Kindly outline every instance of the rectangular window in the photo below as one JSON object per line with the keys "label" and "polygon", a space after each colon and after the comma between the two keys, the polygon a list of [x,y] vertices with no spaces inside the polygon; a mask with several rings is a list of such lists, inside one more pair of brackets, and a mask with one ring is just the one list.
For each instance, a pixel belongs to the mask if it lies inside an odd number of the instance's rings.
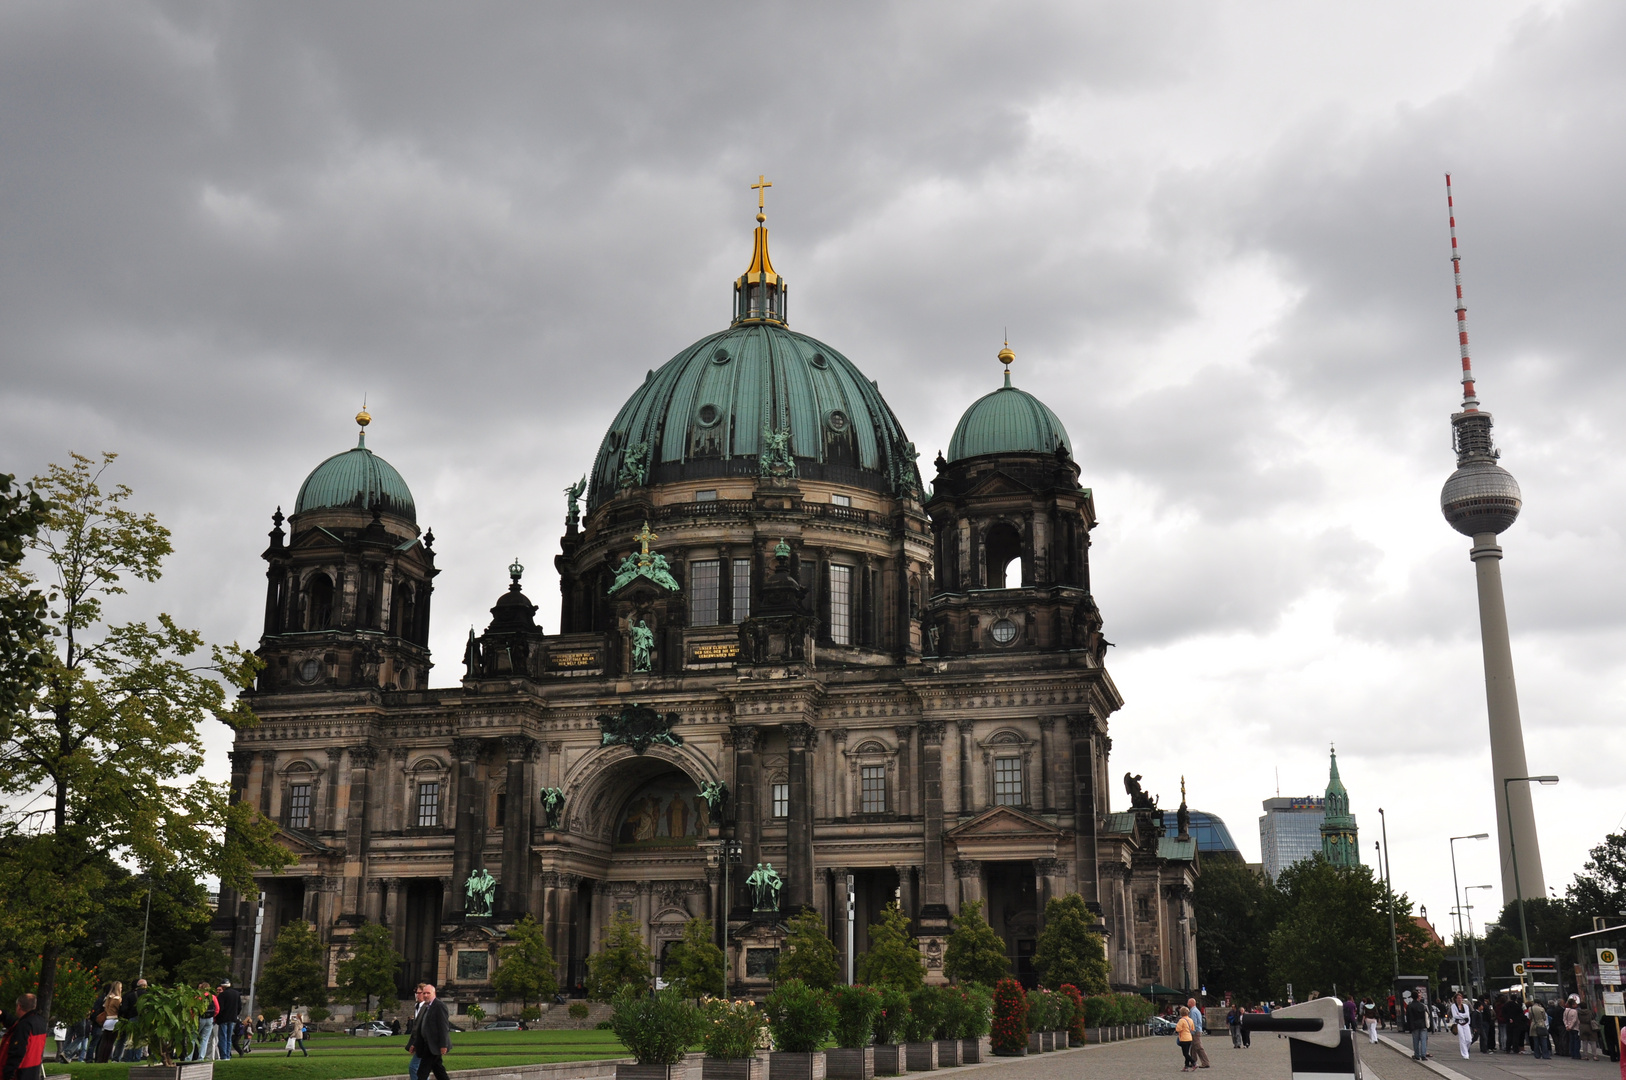
{"label": "rectangular window", "polygon": [[714,489],[696,491],[694,501],[697,502],[715,502],[718,498],[718,491]]}
{"label": "rectangular window", "polygon": [[831,497],[831,505],[850,507],[852,504],[849,496],[834,493]]}
{"label": "rectangular window", "polygon": [[485,982],[488,976],[489,964],[489,953],[482,951],[460,950],[457,955],[458,982]]}
{"label": "rectangular window", "polygon": [[861,812],[867,814],[877,814],[886,812],[885,765],[863,765],[860,770],[861,788]]}
{"label": "rectangular window", "polygon": [[498,793],[496,797],[496,811],[495,822],[498,827],[502,827],[506,825],[506,821],[507,797],[506,793]]}
{"label": "rectangular window", "polygon": [[312,812],[312,786],[308,784],[292,784],[289,789],[288,827],[306,829],[310,828]]}
{"label": "rectangular window", "polygon": [[418,787],[417,810],[417,827],[439,827],[439,805],[440,785],[438,781],[420,783]]}
{"label": "rectangular window", "polygon": [[1021,805],[1023,801],[1021,762],[1016,758],[996,758],[994,764],[994,801],[996,805]]}
{"label": "rectangular window", "polygon": [[743,622],[750,617],[751,601],[752,563],[751,559],[734,559],[732,563],[732,622],[736,624]]}
{"label": "rectangular window", "polygon": [[829,568],[830,593],[829,597],[830,635],[832,642],[841,645],[850,645],[852,638],[852,567],[831,564]]}
{"label": "rectangular window", "polygon": [[694,561],[690,565],[690,578],[691,626],[714,626],[719,624],[720,570],[721,563],[717,560]]}
{"label": "rectangular window", "polygon": [[777,818],[787,818],[789,806],[789,784],[771,784],[771,795],[772,817]]}

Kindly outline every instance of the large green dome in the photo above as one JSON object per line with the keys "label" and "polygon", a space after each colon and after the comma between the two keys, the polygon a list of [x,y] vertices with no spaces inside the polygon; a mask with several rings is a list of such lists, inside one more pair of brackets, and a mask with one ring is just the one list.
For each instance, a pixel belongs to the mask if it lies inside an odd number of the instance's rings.
{"label": "large green dome", "polygon": [[962,416],[950,440],[947,457],[950,463],[986,454],[1021,452],[1053,452],[1058,445],[1065,446],[1070,456],[1073,449],[1064,425],[1048,407],[1034,396],[1007,384],[974,402]]}
{"label": "large green dome", "polygon": [[799,477],[866,488],[890,495],[920,490],[914,448],[878,390],[847,358],[826,344],[771,321],[739,321],[729,329],[700,339],[651,373],[620,410],[601,443],[591,476],[587,508],[593,509],[615,495],[624,460],[642,453],[646,486],[712,477],[757,476],[764,429],[788,433]]}
{"label": "large green dome", "polygon": [[295,514],[322,509],[355,509],[365,511],[376,509],[383,514],[390,514],[415,523],[415,503],[406,482],[389,463],[366,448],[363,435],[356,447],[326,459],[309,474],[298,493]]}

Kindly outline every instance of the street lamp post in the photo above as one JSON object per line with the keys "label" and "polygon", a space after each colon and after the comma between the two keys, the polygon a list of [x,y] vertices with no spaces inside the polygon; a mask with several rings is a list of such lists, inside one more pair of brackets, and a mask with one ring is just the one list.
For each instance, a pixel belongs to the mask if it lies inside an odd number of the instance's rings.
{"label": "street lamp post", "polygon": [[[1477,941],[1473,927],[1471,914],[1472,908],[1471,900],[1467,900],[1465,906],[1474,971],[1477,978],[1480,962],[1477,947]],[[1477,889],[1486,890],[1494,889],[1494,885],[1469,886],[1464,889],[1465,895]]]}
{"label": "street lamp post", "polygon": [[1398,951],[1398,940],[1395,926],[1394,903],[1390,873],[1386,828],[1386,818],[1384,810],[1381,806],[1378,810],[1382,827],[1382,849],[1386,895],[1390,927],[1394,978],[1398,981],[1399,974]]}
{"label": "street lamp post", "polygon": [[1524,954],[1527,957],[1531,955],[1524,904],[1519,878],[1517,858],[1514,843],[1512,811],[1509,800],[1509,785],[1514,782],[1535,782],[1547,787],[1559,783],[1559,777],[1555,775],[1540,776],[1508,777],[1504,779],[1504,806],[1509,828],[1508,836],[1515,890],[1519,911]]}
{"label": "street lamp post", "polygon": [[[1455,858],[1454,845],[1456,841],[1462,839],[1481,840],[1489,838],[1489,834],[1483,832],[1476,834],[1450,837],[1450,843],[1453,872],[1453,879],[1454,897],[1460,914],[1462,899],[1461,892],[1458,886],[1458,879]],[[1467,966],[1460,939],[1458,947],[1459,970],[1462,974],[1463,985],[1469,985],[1469,980],[1467,976]]]}

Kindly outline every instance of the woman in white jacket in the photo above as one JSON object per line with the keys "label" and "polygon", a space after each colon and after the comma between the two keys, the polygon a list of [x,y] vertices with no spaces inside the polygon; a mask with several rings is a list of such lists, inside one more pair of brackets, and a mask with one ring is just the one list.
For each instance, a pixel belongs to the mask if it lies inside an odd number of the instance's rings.
{"label": "woman in white jacket", "polygon": [[1448,1019],[1454,1030],[1458,1039],[1460,1056],[1465,1060],[1469,1058],[1473,1035],[1472,1016],[1460,991],[1455,996],[1449,1006]]}

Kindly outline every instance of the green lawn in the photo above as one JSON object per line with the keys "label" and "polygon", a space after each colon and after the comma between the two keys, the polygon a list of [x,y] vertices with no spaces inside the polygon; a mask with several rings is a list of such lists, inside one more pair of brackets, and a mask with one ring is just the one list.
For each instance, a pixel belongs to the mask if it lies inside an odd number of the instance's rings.
{"label": "green lawn", "polygon": [[[218,1080],[348,1080],[367,1077],[406,1075],[410,1057],[404,1052],[405,1037],[361,1038],[335,1033],[317,1033],[306,1040],[309,1058],[297,1052],[287,1058],[283,1040],[256,1044],[251,1055],[214,1063]],[[454,1032],[452,1051],[445,1060],[449,1071],[561,1061],[586,1060],[628,1056],[626,1050],[611,1032],[595,1030],[527,1031],[523,1032]],[[74,1080],[126,1080],[130,1064],[83,1064],[63,1065],[47,1063],[47,1075],[71,1075]]]}

